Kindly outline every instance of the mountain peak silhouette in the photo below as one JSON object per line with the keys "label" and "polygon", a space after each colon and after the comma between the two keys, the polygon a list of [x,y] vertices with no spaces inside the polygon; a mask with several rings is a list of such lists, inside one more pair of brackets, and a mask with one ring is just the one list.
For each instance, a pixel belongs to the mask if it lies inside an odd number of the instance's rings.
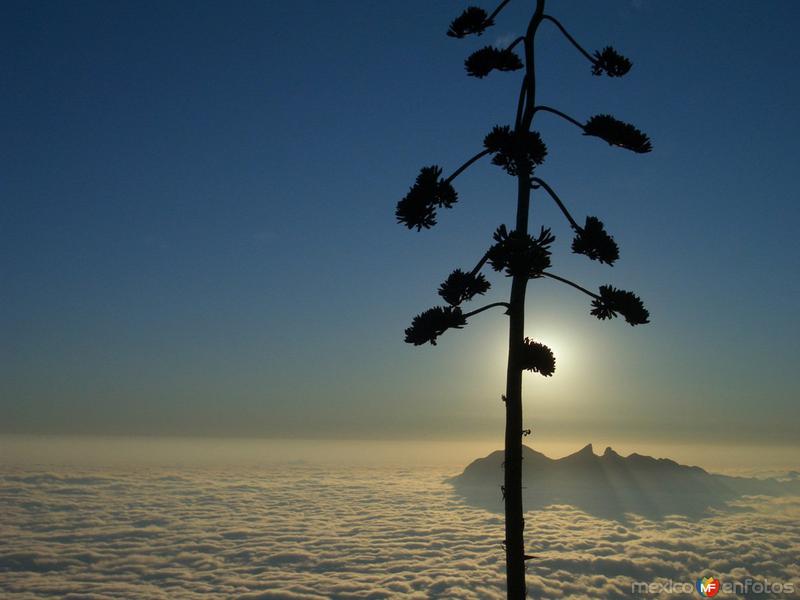
{"label": "mountain peak silhouette", "polygon": [[[595,454],[591,443],[574,453],[558,459],[554,459],[523,445],[523,484],[525,488],[525,504],[530,508],[542,507],[552,504],[570,504],[591,512],[596,512],[617,518],[629,512],[654,516],[673,514],[701,515],[711,506],[720,506],[730,499],[747,494],[779,495],[789,493],[800,493],[800,480],[787,475],[783,478],[759,479],[727,476],[709,473],[700,467],[683,465],[669,458],[656,458],[636,453],[624,457],[608,446],[600,456]],[[459,475],[448,481],[468,499],[477,499],[479,505],[494,510],[497,506],[497,491],[503,479],[503,451],[497,451],[474,461]]]}
{"label": "mountain peak silhouette", "polygon": [[605,458],[621,458],[621,456],[609,446],[604,450],[604,452],[602,456]]}
{"label": "mountain peak silhouette", "polygon": [[592,443],[588,443],[588,444],[578,451],[575,455],[588,456],[594,456],[593,446]]}

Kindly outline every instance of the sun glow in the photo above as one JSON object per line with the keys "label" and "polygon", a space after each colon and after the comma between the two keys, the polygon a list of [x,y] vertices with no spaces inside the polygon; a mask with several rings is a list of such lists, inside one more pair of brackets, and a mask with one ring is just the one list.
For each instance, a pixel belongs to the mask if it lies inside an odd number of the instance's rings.
{"label": "sun glow", "polygon": [[[575,373],[580,357],[579,346],[569,335],[555,329],[538,329],[531,334],[527,334],[530,338],[547,346],[552,350],[556,360],[556,370],[552,377],[544,378],[550,383],[557,382],[562,383],[569,374]],[[493,350],[491,354],[494,358],[492,362],[492,370],[504,374],[507,367],[508,348],[506,335],[498,335],[491,345]],[[539,374],[535,374],[537,378],[541,378]]]}
{"label": "sun glow", "polygon": [[552,350],[556,360],[556,371],[553,377],[558,376],[560,368],[567,364],[572,360],[573,354],[569,340],[561,333],[542,332],[541,334],[529,337],[547,346]]}

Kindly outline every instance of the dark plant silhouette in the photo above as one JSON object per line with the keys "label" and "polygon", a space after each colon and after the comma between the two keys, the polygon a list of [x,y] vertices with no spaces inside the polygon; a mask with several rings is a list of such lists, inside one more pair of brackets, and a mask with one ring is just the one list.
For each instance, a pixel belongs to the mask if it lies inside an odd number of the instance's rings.
{"label": "dark plant silhouette", "polygon": [[[494,126],[483,141],[483,149],[444,179],[440,166],[423,167],[406,196],[397,203],[396,220],[410,229],[427,229],[436,224],[437,209],[452,208],[458,197],[451,183],[458,175],[485,156],[492,155],[491,161],[517,180],[516,224],[512,230],[503,223],[493,233],[493,242],[470,273],[456,268],[437,290],[447,306],[434,307],[416,316],[405,333],[405,341],[415,345],[433,343],[449,329],[461,329],[469,318],[492,307],[503,307],[509,318],[509,341],[506,388],[503,398],[506,410],[503,495],[505,506],[505,542],[508,598],[516,600],[526,597],[525,560],[535,558],[524,553],[522,493],[522,438],[531,432],[522,425],[522,371],[528,370],[549,378],[555,371],[555,358],[548,346],[524,336],[524,309],[528,280],[546,278],[562,282],[588,295],[592,299],[590,313],[602,320],[622,316],[630,325],[647,324],[650,315],[637,295],[605,284],[595,293],[551,271],[551,245],[556,241],[550,229],[542,226],[537,237],[529,233],[531,190],[543,190],[564,215],[575,234],[572,244],[573,252],[612,266],[619,258],[618,246],[597,217],[588,216],[580,227],[551,186],[534,174],[549,153],[539,133],[531,129],[536,114],[551,113],[580,129],[584,135],[598,137],[609,144],[640,153],[651,152],[652,146],[647,136],[632,125],[605,114],[594,115],[584,123],[552,107],[536,104],[534,40],[540,25],[547,20],[590,62],[592,74],[619,78],[629,72],[633,64],[610,46],[589,54],[554,17],[544,12],[545,0],[536,0],[536,7],[524,34],[504,48],[487,46],[472,53],[464,63],[468,75],[481,79],[496,71],[524,70],[514,124]],[[446,35],[456,38],[482,34],[511,0],[503,0],[491,14],[478,7],[469,7],[451,23]],[[470,312],[463,312],[460,305],[489,290],[491,284],[481,272],[486,263],[512,279],[509,301],[493,303]],[[520,44],[523,58],[513,50]]]}

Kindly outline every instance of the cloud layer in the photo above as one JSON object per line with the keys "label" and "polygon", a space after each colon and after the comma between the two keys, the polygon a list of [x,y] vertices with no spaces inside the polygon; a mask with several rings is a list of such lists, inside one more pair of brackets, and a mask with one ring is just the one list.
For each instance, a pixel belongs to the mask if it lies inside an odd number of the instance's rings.
{"label": "cloud layer", "polygon": [[[55,597],[92,600],[127,598],[234,598],[274,600],[413,598],[503,598],[502,516],[466,504],[442,481],[447,474],[440,469],[387,470],[382,468],[332,469],[301,466],[236,471],[143,469],[48,472],[6,469],[0,473],[0,596],[14,600]],[[728,582],[749,577],[794,583],[800,589],[800,498],[748,498],[698,521],[676,516],[657,521],[634,517],[622,522],[594,517],[569,506],[555,506],[527,515],[528,548],[539,558],[529,563],[529,588],[539,598],[631,598],[631,582],[664,578],[687,583],[708,572]]]}

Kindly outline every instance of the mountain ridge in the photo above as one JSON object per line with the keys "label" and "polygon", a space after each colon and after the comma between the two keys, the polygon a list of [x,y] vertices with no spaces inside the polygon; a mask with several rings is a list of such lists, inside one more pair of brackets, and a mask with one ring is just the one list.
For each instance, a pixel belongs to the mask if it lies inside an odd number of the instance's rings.
{"label": "mountain ridge", "polygon": [[[523,492],[527,506],[542,507],[552,504],[570,504],[590,510],[596,509],[617,514],[633,512],[658,516],[675,513],[699,514],[743,495],[771,495],[800,494],[800,479],[788,476],[762,479],[731,476],[711,473],[698,466],[684,465],[668,458],[656,458],[634,452],[624,457],[609,446],[601,455],[595,454],[591,443],[563,458],[552,458],[527,446],[523,446]],[[447,480],[461,495],[495,511],[497,493],[503,477],[503,451],[499,450],[471,462],[462,473]]]}

